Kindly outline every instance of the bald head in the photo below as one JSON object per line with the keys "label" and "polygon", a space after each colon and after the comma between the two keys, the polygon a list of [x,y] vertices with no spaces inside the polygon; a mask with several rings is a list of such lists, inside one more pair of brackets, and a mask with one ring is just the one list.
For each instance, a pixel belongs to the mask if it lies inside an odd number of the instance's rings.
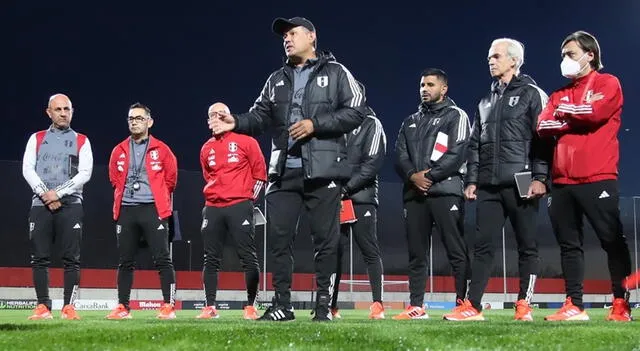
{"label": "bald head", "polygon": [[70,100],[66,95],[62,94],[54,94],[49,99],[48,106],[46,112],[52,121],[54,127],[58,129],[65,129],[69,127],[73,116],[73,111],[72,104]]}
{"label": "bald head", "polygon": [[227,105],[223,103],[219,102],[216,102],[209,107],[208,111],[208,115],[209,117],[213,117],[215,115],[219,112],[231,113]]}
{"label": "bald head", "polygon": [[69,98],[69,97],[64,94],[59,93],[51,96],[49,99],[48,107],[51,108],[53,102],[55,104],[66,103],[71,108],[72,104]]}

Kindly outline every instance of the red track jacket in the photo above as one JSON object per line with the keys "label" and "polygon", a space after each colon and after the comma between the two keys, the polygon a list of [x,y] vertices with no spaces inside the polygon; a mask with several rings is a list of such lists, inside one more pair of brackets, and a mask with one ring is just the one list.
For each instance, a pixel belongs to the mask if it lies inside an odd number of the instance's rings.
{"label": "red track jacket", "polygon": [[206,206],[225,207],[247,200],[255,200],[266,180],[266,166],[264,157],[257,141],[252,137],[232,132],[228,132],[220,136],[214,136],[203,145],[200,155],[201,166],[206,184],[203,190]]}
{"label": "red track jacket", "polygon": [[[154,137],[149,136],[150,142],[145,159],[145,165],[151,189],[159,217],[163,219],[169,217],[172,213],[172,203],[171,196],[174,191],[177,184],[177,160],[175,156],[167,145]],[[114,220],[118,219],[130,161],[129,157],[130,137],[129,137],[116,146],[111,153],[109,164],[109,178],[114,190],[113,216]]]}
{"label": "red track jacket", "polygon": [[555,148],[551,175],[553,183],[562,184],[575,184],[590,183],[605,180],[618,179],[619,145],[617,135],[621,122],[620,118],[623,104],[623,98],[620,82],[615,76],[594,71],[586,76],[573,81],[568,85],[556,91],[550,96],[548,104],[539,116],[537,130],[540,136],[555,136],[557,142]]}

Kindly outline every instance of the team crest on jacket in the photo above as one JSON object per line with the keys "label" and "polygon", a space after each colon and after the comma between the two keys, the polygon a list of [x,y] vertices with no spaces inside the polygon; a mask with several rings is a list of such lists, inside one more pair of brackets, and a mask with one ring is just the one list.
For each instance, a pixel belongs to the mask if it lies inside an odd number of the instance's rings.
{"label": "team crest on jacket", "polygon": [[510,97],[509,98],[508,104],[510,107],[514,107],[519,101],[520,96],[512,96]]}
{"label": "team crest on jacket", "polygon": [[326,87],[328,84],[328,76],[324,75],[326,76],[318,76],[317,79],[317,85],[322,88]]}
{"label": "team crest on jacket", "polygon": [[158,160],[159,156],[159,152],[156,150],[151,150],[150,153],[150,157],[154,160]]}
{"label": "team crest on jacket", "polygon": [[229,152],[236,152],[237,150],[237,143],[235,142],[232,142],[228,143],[228,148]]}

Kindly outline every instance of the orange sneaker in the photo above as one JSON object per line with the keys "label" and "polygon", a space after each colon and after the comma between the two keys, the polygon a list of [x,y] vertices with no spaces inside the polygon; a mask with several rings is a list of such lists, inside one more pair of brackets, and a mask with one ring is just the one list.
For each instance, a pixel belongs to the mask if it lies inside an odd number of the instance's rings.
{"label": "orange sneaker", "polygon": [[42,304],[38,304],[36,308],[34,309],[33,314],[27,319],[32,320],[54,319],[53,318],[53,316],[51,312],[46,305]]}
{"label": "orange sneaker", "polygon": [[61,317],[62,319],[73,320],[80,320],[80,318],[76,311],[74,306],[70,304],[64,306],[61,312]]}
{"label": "orange sneaker", "polygon": [[173,305],[169,303],[164,303],[160,308],[157,317],[159,319],[165,319],[163,320],[171,319],[175,319],[176,317],[175,310]]}
{"label": "orange sneaker", "polygon": [[131,319],[132,317],[129,310],[122,304],[119,304],[116,308],[111,311],[105,318],[107,319],[114,320],[127,319]]}
{"label": "orange sneaker", "polygon": [[338,308],[332,308],[330,309],[331,313],[333,319],[340,319],[342,318]]}
{"label": "orange sneaker", "polygon": [[532,309],[530,305],[526,300],[522,299],[516,302],[515,309],[515,313],[514,320],[527,321],[533,321],[532,313]]}
{"label": "orange sneaker", "polygon": [[198,319],[212,319],[219,318],[219,314],[214,306],[207,306],[202,309],[200,314],[195,317]]}
{"label": "orange sneaker", "polygon": [[373,319],[377,320],[381,319],[385,319],[384,311],[384,307],[381,302],[375,302],[370,306],[370,310],[369,319]]}
{"label": "orange sneaker", "polygon": [[551,315],[546,316],[544,320],[551,321],[584,321],[589,320],[589,316],[587,315],[586,311],[580,309],[572,303],[571,297],[567,297],[562,307],[555,313]]}
{"label": "orange sneaker", "polygon": [[400,320],[421,319],[429,319],[429,317],[424,308],[416,306],[412,306],[410,305],[401,313],[393,317],[394,320]]}
{"label": "orange sneaker", "polygon": [[621,298],[615,298],[611,307],[608,315],[605,319],[608,321],[617,321],[628,322],[632,321],[631,310],[629,304],[625,299]]}
{"label": "orange sneaker", "polygon": [[465,303],[463,300],[459,299],[457,299],[456,302],[456,306],[453,308],[451,313],[454,313],[461,310],[465,308]]}
{"label": "orange sneaker", "polygon": [[243,318],[246,320],[256,320],[259,318],[257,310],[254,305],[248,305],[244,307],[243,312]]}
{"label": "orange sneaker", "polygon": [[482,313],[472,306],[471,302],[465,299],[462,304],[455,307],[451,313],[443,315],[443,319],[451,321],[484,321],[485,319]]}

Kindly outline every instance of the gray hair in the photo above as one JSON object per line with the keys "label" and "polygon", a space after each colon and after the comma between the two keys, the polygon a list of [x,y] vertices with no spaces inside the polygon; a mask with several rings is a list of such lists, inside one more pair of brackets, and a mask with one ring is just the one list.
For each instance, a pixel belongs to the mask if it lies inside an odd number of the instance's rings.
{"label": "gray hair", "polygon": [[507,52],[508,56],[516,59],[516,65],[515,67],[517,76],[520,72],[520,68],[524,63],[524,45],[520,42],[514,39],[508,38],[500,38],[494,40],[491,45],[492,46],[503,43],[507,44]]}

